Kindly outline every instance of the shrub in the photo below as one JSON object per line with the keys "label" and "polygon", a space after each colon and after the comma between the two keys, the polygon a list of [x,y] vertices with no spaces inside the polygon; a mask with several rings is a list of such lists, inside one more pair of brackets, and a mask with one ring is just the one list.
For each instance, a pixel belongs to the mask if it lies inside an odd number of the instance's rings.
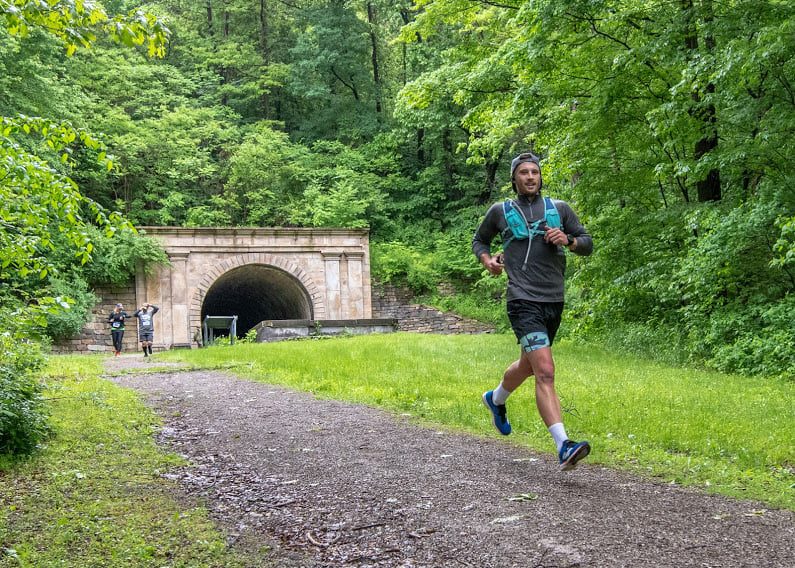
{"label": "shrub", "polygon": [[399,242],[375,244],[371,246],[372,276],[382,282],[408,286],[412,290],[417,293],[425,292],[434,288],[439,280],[438,272],[434,269],[432,256]]}
{"label": "shrub", "polygon": [[30,454],[49,433],[48,416],[42,394],[42,386],[38,379],[38,374],[44,364],[44,357],[38,344],[17,340],[10,333],[5,333],[0,336],[0,455],[21,455]]}
{"label": "shrub", "polygon": [[721,371],[789,377],[795,377],[795,328],[792,323],[795,319],[795,294],[790,294],[781,301],[752,310],[724,313],[714,319],[720,330],[731,327],[735,331],[730,338],[720,343],[716,342],[710,364]]}
{"label": "shrub", "polygon": [[471,293],[460,293],[449,296],[435,295],[427,299],[427,303],[439,309],[452,312],[464,317],[494,325],[497,331],[507,332],[511,330],[503,300],[489,297],[476,292]]}
{"label": "shrub", "polygon": [[69,338],[79,334],[85,323],[89,320],[92,308],[100,299],[89,290],[86,282],[77,276],[67,281],[63,279],[52,279],[50,283],[51,295],[56,298],[69,298],[69,307],[47,313],[46,318],[47,322],[46,331],[47,335],[54,340]]}
{"label": "shrub", "polygon": [[90,262],[80,267],[80,275],[91,285],[125,285],[135,278],[137,267],[142,266],[147,273],[156,265],[168,265],[168,258],[158,241],[141,233],[133,233],[129,231],[117,231],[111,238],[96,230],[88,230],[94,247]]}

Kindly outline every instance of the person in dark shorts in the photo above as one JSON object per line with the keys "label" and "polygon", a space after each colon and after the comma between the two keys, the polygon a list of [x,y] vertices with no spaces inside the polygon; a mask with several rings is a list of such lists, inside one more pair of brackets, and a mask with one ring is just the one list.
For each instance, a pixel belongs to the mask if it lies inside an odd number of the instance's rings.
{"label": "person in dark shorts", "polygon": [[[534,376],[536,404],[540,415],[556,444],[560,466],[565,471],[574,468],[577,462],[589,454],[591,447],[587,441],[577,442],[568,439],[562,420],[561,406],[554,384],[555,370],[551,347],[559,327],[564,306],[564,276],[566,264],[566,250],[579,255],[590,255],[593,249],[593,240],[567,202],[545,198],[541,191],[543,185],[539,158],[530,152],[517,155],[511,162],[511,180],[516,196],[513,200],[493,204],[475,233],[472,244],[473,252],[489,273],[497,277],[504,269],[508,276],[507,295],[507,311],[512,328],[521,347],[520,357],[507,368],[499,385],[483,394],[483,402],[490,412],[493,424],[502,435],[509,435],[512,429],[507,417],[506,400],[528,377]],[[492,256],[491,243],[498,234],[502,237],[504,252]]]}
{"label": "person in dark shorts", "polygon": [[152,347],[154,332],[153,316],[159,311],[158,307],[147,302],[132,315],[138,318],[138,329],[139,339],[145,357],[152,355]]}
{"label": "person in dark shorts", "polygon": [[123,308],[123,304],[117,303],[108,318],[109,323],[111,328],[111,332],[114,349],[114,356],[119,356],[122,350],[122,345],[125,328],[125,321],[128,315]]}

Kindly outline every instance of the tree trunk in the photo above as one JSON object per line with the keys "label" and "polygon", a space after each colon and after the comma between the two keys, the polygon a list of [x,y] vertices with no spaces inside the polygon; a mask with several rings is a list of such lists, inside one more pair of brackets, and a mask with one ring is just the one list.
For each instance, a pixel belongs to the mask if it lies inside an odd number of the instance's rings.
{"label": "tree trunk", "polygon": [[[697,88],[692,92],[692,99],[695,103],[691,113],[703,123],[705,132],[704,136],[696,142],[694,153],[694,160],[699,161],[718,146],[717,116],[715,106],[711,103],[702,106],[702,92]],[[697,196],[699,202],[719,201],[721,197],[720,170],[712,167],[705,177],[696,182]],[[683,8],[686,12],[687,31],[685,41],[687,50],[695,52],[698,48],[698,39],[696,30],[692,20],[694,11],[693,0],[683,0]],[[705,12],[704,21],[708,24],[713,21],[712,13],[711,0],[704,0]],[[704,47],[710,52],[714,51],[714,39],[708,30],[704,40]],[[715,93],[715,85],[710,81],[703,90],[710,96]]]}
{"label": "tree trunk", "polygon": [[[417,132],[417,158],[420,165],[424,165],[425,159],[424,151],[422,146],[422,142],[424,137],[424,130],[420,128]],[[402,83],[405,87],[408,81],[407,45],[403,42],[402,51]],[[404,25],[408,25],[413,19],[411,14],[408,9],[400,9],[400,15],[403,21]],[[422,43],[422,37],[418,32],[416,36],[418,43]]]}
{"label": "tree trunk", "polygon": [[371,1],[367,1],[367,12],[372,53],[372,60],[373,76],[375,91],[375,106],[379,121],[381,120],[382,106],[382,88],[380,75],[376,32],[375,9]]}
{"label": "tree trunk", "polygon": [[499,166],[501,157],[497,157],[496,159],[487,159],[484,166],[486,179],[485,190],[478,198],[478,203],[482,205],[489,202],[491,200],[496,188],[496,176]]}
{"label": "tree trunk", "polygon": [[[230,17],[229,11],[226,8],[226,2],[224,2],[223,23],[223,36],[224,40],[228,39],[230,27],[229,23]],[[223,79],[223,83],[226,84],[230,82],[231,78],[231,70],[226,66],[221,66],[220,73]],[[224,94],[221,101],[223,105],[228,105],[228,98],[227,94]]]}
{"label": "tree trunk", "polygon": [[[442,134],[442,142],[443,154],[444,168],[446,176],[446,182],[450,190],[455,186],[455,166],[452,158],[453,152],[453,143],[449,129],[445,128]],[[452,197],[459,197],[457,196],[449,195]]]}
{"label": "tree trunk", "polygon": [[[268,11],[267,0],[260,0],[259,21],[259,45],[264,67],[267,71],[270,62],[269,30]],[[264,90],[260,95],[260,106],[263,118],[269,118],[270,112],[270,94],[268,90]]]}

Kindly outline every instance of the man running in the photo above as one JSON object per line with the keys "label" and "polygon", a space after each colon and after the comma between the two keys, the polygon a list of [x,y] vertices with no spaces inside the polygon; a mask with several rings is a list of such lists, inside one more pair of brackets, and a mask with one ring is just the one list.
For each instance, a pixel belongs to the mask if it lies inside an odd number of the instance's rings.
{"label": "man running", "polygon": [[117,303],[108,318],[111,329],[112,341],[113,341],[115,356],[119,356],[123,347],[123,339],[125,328],[125,321],[128,315],[123,308],[123,304]]}
{"label": "man running", "polygon": [[[562,421],[561,405],[554,384],[554,364],[551,347],[560,324],[564,303],[564,276],[566,264],[565,249],[579,255],[590,255],[593,248],[592,239],[567,202],[543,198],[541,191],[543,185],[539,158],[531,153],[522,153],[511,161],[511,180],[517,199],[493,204],[473,237],[472,250],[491,275],[500,275],[504,269],[508,275],[507,296],[507,312],[514,332],[521,347],[520,357],[507,368],[499,385],[483,394],[483,402],[491,413],[494,425],[502,435],[511,434],[511,426],[507,417],[506,400],[529,376],[535,375],[535,392],[537,409],[556,444],[561,470],[570,470],[591,451],[589,443],[569,440]],[[504,252],[496,255],[491,255],[491,243],[496,235],[502,235]]]}
{"label": "man running", "polygon": [[143,306],[136,311],[133,316],[138,318],[138,325],[139,339],[145,357],[152,355],[152,347],[154,331],[153,318],[154,314],[160,311],[158,307],[147,302]]}

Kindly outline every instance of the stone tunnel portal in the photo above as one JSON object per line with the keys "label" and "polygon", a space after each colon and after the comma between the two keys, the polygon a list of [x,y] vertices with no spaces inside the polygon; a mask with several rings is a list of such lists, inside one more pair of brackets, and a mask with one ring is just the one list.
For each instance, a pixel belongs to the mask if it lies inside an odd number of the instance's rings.
{"label": "stone tunnel portal", "polygon": [[264,320],[312,319],[313,315],[309,295],[301,283],[291,275],[275,267],[253,263],[236,268],[220,276],[207,291],[202,306],[201,318],[203,322],[206,316],[226,316],[237,315],[237,335],[242,338],[246,332]]}

